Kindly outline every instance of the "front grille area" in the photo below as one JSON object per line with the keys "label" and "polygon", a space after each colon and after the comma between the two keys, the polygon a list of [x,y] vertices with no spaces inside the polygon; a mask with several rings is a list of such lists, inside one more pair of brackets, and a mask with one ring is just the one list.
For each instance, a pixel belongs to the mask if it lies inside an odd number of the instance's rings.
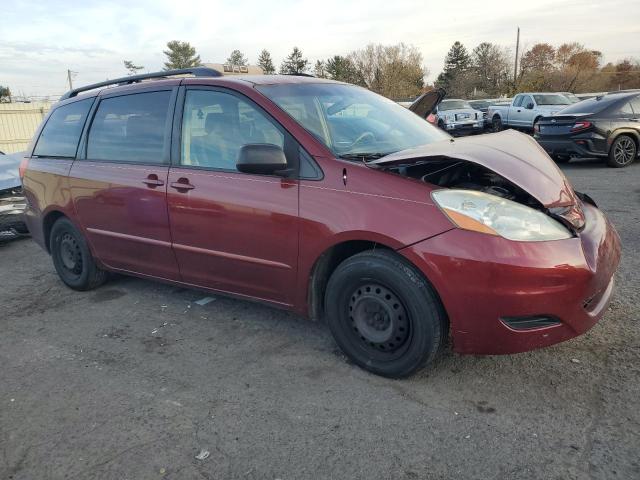
{"label": "front grille area", "polygon": [[507,326],[515,330],[528,330],[552,326],[561,324],[559,319],[550,315],[534,315],[536,316],[514,317],[502,317],[501,320]]}

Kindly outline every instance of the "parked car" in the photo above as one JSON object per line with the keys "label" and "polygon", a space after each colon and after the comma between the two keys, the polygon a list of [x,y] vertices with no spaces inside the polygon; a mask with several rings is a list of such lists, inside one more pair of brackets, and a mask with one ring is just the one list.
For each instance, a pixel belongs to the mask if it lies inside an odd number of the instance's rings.
{"label": "parked car", "polygon": [[[325,318],[339,347],[358,365],[379,375],[404,377],[429,362],[450,337],[455,352],[502,355],[555,344],[585,332],[603,316],[612,293],[621,248],[615,230],[588,196],[574,191],[566,177],[530,137],[514,131],[455,139],[401,106],[366,89],[329,80],[283,75],[223,77],[213,69],[195,68],[126,77],[69,91],[52,109],[37,132],[21,166],[29,227],[36,242],[49,252],[61,280],[72,289],[87,290],[106,282],[108,270],[257,300],[314,318]],[[431,106],[423,99],[422,108],[431,112],[440,95],[434,93]]]}
{"label": "parked car", "polygon": [[[441,89],[425,93],[417,99],[408,108],[418,114],[429,122],[454,135],[461,135],[481,132],[485,124],[483,113],[479,110],[474,109],[466,100],[456,99],[444,99],[446,93]],[[430,99],[433,94],[438,97],[435,102]],[[429,110],[422,107],[425,103],[431,106]]]}
{"label": "parked car", "polygon": [[11,238],[28,234],[28,231],[24,221],[24,212],[26,204],[22,191],[19,173],[19,166],[24,153],[5,154],[0,151],[0,239]]}
{"label": "parked car", "polygon": [[488,114],[488,118],[491,119],[492,126],[494,131],[500,131],[507,127],[512,127],[521,129],[532,130],[535,124],[541,117],[552,115],[571,103],[565,96],[557,93],[522,93],[515,96],[510,105],[493,105],[489,107]]}
{"label": "parked car", "polygon": [[616,93],[595,97],[570,106],[551,116],[541,118],[536,125],[534,137],[540,144],[556,161],[565,162],[572,157],[597,157],[605,159],[610,167],[625,167],[632,163],[638,156],[640,141],[640,91],[628,93]]}

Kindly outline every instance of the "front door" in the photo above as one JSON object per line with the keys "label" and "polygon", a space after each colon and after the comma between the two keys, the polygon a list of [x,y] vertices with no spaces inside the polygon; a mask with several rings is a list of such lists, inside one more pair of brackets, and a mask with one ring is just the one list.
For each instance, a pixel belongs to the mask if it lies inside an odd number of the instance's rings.
{"label": "front door", "polygon": [[[295,293],[298,246],[298,180],[281,177],[240,173],[235,166],[239,150],[244,144],[257,143],[275,144],[289,152],[287,145],[292,138],[262,110],[248,99],[224,89],[188,88],[178,105],[183,105],[181,135],[173,140],[180,143],[180,149],[169,172],[167,196],[174,251],[178,261],[183,281],[191,284],[288,305],[292,304]],[[291,154],[287,153],[289,163]]]}
{"label": "front door", "polygon": [[77,216],[97,257],[110,268],[173,280],[180,280],[177,263],[172,249],[166,197],[172,113],[176,91],[170,89],[101,98],[88,132],[83,152],[72,166],[69,176],[70,188]]}

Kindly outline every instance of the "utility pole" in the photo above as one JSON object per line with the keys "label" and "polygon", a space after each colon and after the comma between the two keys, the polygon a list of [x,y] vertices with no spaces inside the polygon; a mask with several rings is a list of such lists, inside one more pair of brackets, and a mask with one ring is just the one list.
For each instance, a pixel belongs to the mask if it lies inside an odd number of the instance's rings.
{"label": "utility pole", "polygon": [[[71,90],[73,90],[72,79],[72,72],[69,68],[67,71],[67,73],[69,88]],[[75,73],[74,71],[73,73]]]}
{"label": "utility pole", "polygon": [[514,76],[514,88],[516,84],[517,83],[518,69],[518,57],[519,51],[520,33],[520,29],[518,25],[517,30],[517,37],[515,55]]}

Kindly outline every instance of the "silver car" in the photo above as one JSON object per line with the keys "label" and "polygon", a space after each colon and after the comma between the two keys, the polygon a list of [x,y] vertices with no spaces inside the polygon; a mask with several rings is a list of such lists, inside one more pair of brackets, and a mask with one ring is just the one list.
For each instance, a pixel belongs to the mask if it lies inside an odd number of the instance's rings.
{"label": "silver car", "polygon": [[447,99],[441,101],[436,108],[436,114],[437,125],[448,132],[454,134],[460,134],[479,133],[483,131],[485,125],[485,121],[483,112],[472,107],[468,101],[460,99]]}

